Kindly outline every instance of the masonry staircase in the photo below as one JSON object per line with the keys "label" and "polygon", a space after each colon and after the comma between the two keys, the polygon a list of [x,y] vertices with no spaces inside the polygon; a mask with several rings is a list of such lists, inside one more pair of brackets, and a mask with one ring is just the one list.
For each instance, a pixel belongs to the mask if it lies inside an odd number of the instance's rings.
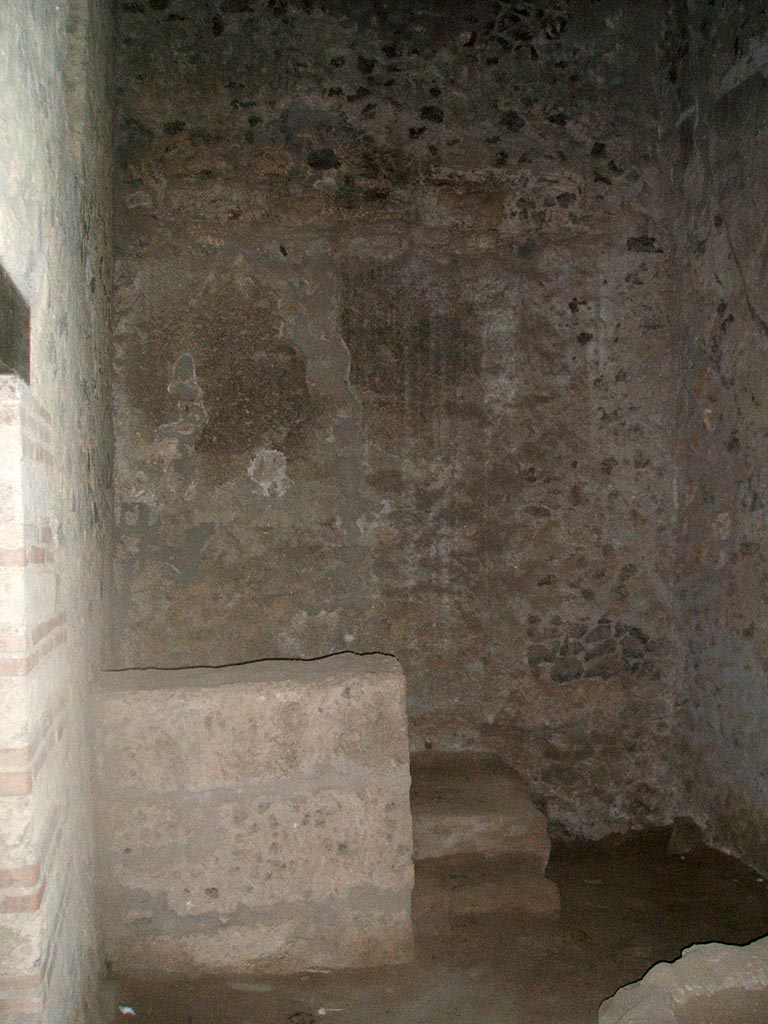
{"label": "masonry staircase", "polygon": [[550,849],[546,817],[532,805],[525,782],[496,755],[484,753],[423,751],[411,756],[411,795],[416,873],[413,907],[416,918],[445,913],[454,914],[509,913],[555,917],[561,908],[557,886],[545,876]]}

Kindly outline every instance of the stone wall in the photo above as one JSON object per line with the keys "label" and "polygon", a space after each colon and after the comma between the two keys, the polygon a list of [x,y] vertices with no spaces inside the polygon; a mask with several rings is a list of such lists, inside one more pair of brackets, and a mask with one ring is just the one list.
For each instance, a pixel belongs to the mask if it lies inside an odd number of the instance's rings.
{"label": "stone wall", "polygon": [[0,263],[30,309],[30,383],[10,372],[0,376],[0,745],[0,1014],[4,1021],[95,1021],[98,962],[86,709],[95,665],[101,660],[102,599],[109,576],[111,440],[108,394],[107,337],[111,255],[110,120],[105,70],[111,39],[108,5],[99,0],[55,4],[34,0],[0,5],[0,104],[3,126],[0,136]]}
{"label": "stone wall", "polygon": [[746,2],[692,3],[679,4],[669,27],[669,60],[665,71],[675,130],[669,141],[669,162],[676,211],[680,277],[677,333],[683,349],[682,373],[684,380],[680,434],[684,440],[681,485],[681,597],[689,634],[687,685],[680,713],[682,808],[705,824],[709,840],[768,870],[768,709],[765,683],[768,654],[765,620],[768,597],[768,483],[765,466],[765,440],[768,429],[765,383],[768,372],[768,281],[765,254],[768,208],[765,185],[768,174],[768,28],[762,6]]}
{"label": "stone wall", "polygon": [[114,666],[215,664],[269,657],[313,657],[344,649],[393,652],[406,669],[413,746],[493,748],[527,775],[552,817],[569,829],[592,835],[665,817],[670,791],[669,729],[682,658],[672,585],[675,523],[674,362],[669,317],[671,258],[659,166],[655,62],[664,14],[655,3],[425,5],[227,0],[218,4],[148,0],[121,4],[117,329],[117,484],[119,545]]}

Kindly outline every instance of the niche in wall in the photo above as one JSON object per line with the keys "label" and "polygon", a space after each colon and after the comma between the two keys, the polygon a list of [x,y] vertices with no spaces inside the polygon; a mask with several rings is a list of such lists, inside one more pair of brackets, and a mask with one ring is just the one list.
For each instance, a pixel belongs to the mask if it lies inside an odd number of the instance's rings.
{"label": "niche in wall", "polygon": [[30,368],[29,343],[29,307],[4,269],[0,265],[0,374],[16,374],[29,384]]}

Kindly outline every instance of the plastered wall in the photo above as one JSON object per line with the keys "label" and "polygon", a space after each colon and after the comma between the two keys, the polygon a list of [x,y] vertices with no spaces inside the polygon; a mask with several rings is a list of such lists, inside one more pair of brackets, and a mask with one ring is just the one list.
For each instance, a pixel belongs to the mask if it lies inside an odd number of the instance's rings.
{"label": "plastered wall", "polygon": [[671,789],[670,725],[683,662],[673,590],[675,522],[675,360],[670,331],[671,239],[664,216],[655,69],[665,13],[654,3],[519,5],[312,4],[154,0],[121,4],[116,351],[118,557],[113,666],[216,664],[268,657],[314,657],[343,649],[393,652],[407,671],[412,744],[493,748],[526,773],[555,823],[587,835],[665,818]]}
{"label": "plastered wall", "polygon": [[97,1019],[98,938],[95,917],[87,711],[92,675],[102,659],[102,607],[110,576],[111,470],[108,340],[111,245],[111,124],[106,70],[112,40],[108,5],[98,0],[54,4],[33,0],[0,5],[0,262],[30,308],[30,383],[10,374],[0,377],[0,694],[0,1015],[4,1021],[76,1022]]}
{"label": "plastered wall", "polygon": [[678,335],[683,352],[680,435],[686,442],[682,453],[680,594],[688,633],[686,682],[679,720],[683,809],[705,824],[709,838],[764,870],[768,867],[768,704],[765,684],[768,649],[766,630],[767,491],[765,461],[767,431],[766,394],[768,315],[765,245],[768,215],[764,184],[768,173],[768,26],[761,4],[690,3],[678,5],[670,29],[670,47],[666,78],[675,116],[669,142],[669,164],[679,257]]}

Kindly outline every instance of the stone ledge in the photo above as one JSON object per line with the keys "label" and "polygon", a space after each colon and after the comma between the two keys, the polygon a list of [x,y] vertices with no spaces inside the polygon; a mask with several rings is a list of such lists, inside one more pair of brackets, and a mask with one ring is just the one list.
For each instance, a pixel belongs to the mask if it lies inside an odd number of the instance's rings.
{"label": "stone ledge", "polygon": [[410,911],[402,905],[396,908],[392,902],[370,904],[367,910],[352,901],[347,904],[314,906],[309,914],[295,907],[291,909],[281,907],[272,914],[256,918],[251,915],[207,926],[152,933],[143,921],[123,932],[118,943],[110,950],[110,959],[116,971],[128,970],[144,974],[190,974],[202,971],[221,971],[246,974],[254,971],[278,974],[288,974],[310,969],[341,969],[405,963],[413,958],[413,940]]}
{"label": "stone ledge", "polygon": [[495,755],[479,752],[426,751],[414,755],[412,759],[413,786],[411,795],[414,835],[414,854],[417,861],[450,856],[483,855],[487,857],[516,857],[534,873],[543,874],[548,862],[550,847],[546,818],[533,805],[524,781]]}
{"label": "stone ledge", "polygon": [[156,790],[207,790],[252,778],[315,776],[322,771],[348,772],[353,769],[408,771],[408,746],[403,721],[405,681],[397,660],[385,656],[345,654],[310,662],[272,661],[217,668],[104,672],[103,738],[99,768],[108,768],[122,784],[139,785]]}

